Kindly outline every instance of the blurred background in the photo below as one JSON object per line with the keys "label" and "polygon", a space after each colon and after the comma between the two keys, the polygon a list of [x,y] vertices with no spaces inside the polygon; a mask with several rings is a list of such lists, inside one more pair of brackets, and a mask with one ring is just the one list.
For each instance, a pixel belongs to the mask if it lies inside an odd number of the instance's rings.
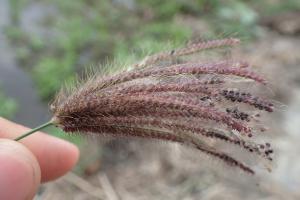
{"label": "blurred background", "polygon": [[0,115],[31,128],[50,119],[51,115],[47,106],[62,85],[75,79],[77,75],[81,76],[85,68],[92,66],[101,68],[101,64],[114,59],[123,62],[133,62],[143,57],[145,53],[160,51],[169,45],[176,46],[191,40],[231,37],[239,37],[242,41],[242,45],[232,51],[232,57],[246,60],[260,68],[272,83],[269,87],[273,99],[281,103],[278,109],[271,117],[271,127],[270,140],[276,152],[276,156],[272,173],[266,173],[254,178],[227,168],[204,157],[199,156],[198,152],[181,153],[182,149],[173,144],[161,145],[156,142],[114,140],[108,142],[94,141],[76,136],[69,136],[54,128],[48,128],[47,132],[75,143],[81,150],[80,161],[74,171],[54,182],[43,185],[35,199],[107,199],[111,200],[126,199],[242,199],[300,199],[300,158],[300,144],[300,73],[300,0],[232,0],[226,1],[216,0],[77,0],[0,0]]}

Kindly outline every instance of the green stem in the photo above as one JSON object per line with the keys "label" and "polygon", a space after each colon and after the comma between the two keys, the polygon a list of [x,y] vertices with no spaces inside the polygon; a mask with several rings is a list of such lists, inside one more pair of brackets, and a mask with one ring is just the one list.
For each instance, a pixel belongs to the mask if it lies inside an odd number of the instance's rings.
{"label": "green stem", "polygon": [[50,121],[37,127],[22,135],[14,139],[16,141],[18,141],[38,131],[46,127],[53,125],[53,121]]}

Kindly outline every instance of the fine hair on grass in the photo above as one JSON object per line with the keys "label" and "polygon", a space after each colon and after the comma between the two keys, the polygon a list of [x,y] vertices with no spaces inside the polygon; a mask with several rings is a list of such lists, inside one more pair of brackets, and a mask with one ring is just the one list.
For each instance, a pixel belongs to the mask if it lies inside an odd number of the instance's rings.
{"label": "fine hair on grass", "polygon": [[[266,98],[260,96],[242,86],[244,82],[250,82],[254,85],[266,85],[267,81],[259,72],[255,72],[245,61],[227,59],[208,62],[193,61],[185,60],[183,57],[208,49],[237,45],[240,40],[233,38],[224,39],[214,40],[188,44],[185,47],[148,56],[139,63],[132,65],[131,70],[125,70],[111,74],[97,74],[89,77],[87,81],[69,90],[63,89],[56,97],[51,106],[53,117],[51,121],[17,138],[19,140],[45,127],[53,124],[68,133],[78,132],[82,134],[108,135],[114,137],[141,138],[175,142],[198,150],[203,153],[220,160],[226,164],[250,174],[255,174],[254,170],[242,161],[235,158],[230,154],[207,141],[218,141],[238,148],[246,154],[253,154],[267,161],[272,161],[273,150],[269,143],[257,143],[255,139],[265,128],[261,127],[260,120],[264,114],[273,112],[274,106],[272,102]],[[180,58],[180,62],[174,62],[174,58]]]}

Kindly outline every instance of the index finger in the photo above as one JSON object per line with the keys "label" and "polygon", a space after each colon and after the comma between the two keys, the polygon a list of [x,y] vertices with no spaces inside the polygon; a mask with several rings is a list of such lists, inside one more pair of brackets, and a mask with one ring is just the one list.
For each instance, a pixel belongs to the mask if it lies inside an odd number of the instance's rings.
{"label": "index finger", "polygon": [[[46,134],[41,132],[38,132],[26,138],[25,138],[20,141],[23,144],[34,154],[37,159],[41,169],[41,178],[42,182],[52,180],[59,177],[63,175],[70,170],[71,170],[78,160],[79,154],[78,148],[74,145],[68,142],[63,140]],[[28,131],[29,129],[23,126],[14,123],[0,117],[0,138],[6,138],[13,139]]]}

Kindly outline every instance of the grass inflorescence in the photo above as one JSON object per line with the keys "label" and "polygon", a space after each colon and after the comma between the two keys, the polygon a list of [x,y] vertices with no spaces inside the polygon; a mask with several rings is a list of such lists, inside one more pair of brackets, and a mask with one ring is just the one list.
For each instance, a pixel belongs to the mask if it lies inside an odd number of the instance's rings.
{"label": "grass inflorescence", "polygon": [[176,142],[197,149],[206,154],[223,161],[230,166],[238,168],[247,173],[254,174],[254,170],[239,160],[234,158],[208,141],[217,141],[231,145],[262,158],[271,161],[273,151],[268,143],[256,143],[254,139],[259,131],[262,130],[259,118],[261,112],[273,112],[274,106],[270,100],[257,96],[246,88],[240,87],[244,80],[250,80],[257,84],[266,85],[267,81],[261,74],[253,71],[245,61],[226,60],[203,63],[198,61],[186,61],[182,59],[175,63],[174,59],[206,49],[235,45],[240,41],[233,38],[223,39],[189,44],[185,47],[149,56],[133,66],[131,69],[110,75],[101,74],[90,77],[88,81],[67,92],[63,90],[56,98],[51,107],[53,114],[52,123],[67,132],[91,133],[97,135],[119,137],[135,137]]}

